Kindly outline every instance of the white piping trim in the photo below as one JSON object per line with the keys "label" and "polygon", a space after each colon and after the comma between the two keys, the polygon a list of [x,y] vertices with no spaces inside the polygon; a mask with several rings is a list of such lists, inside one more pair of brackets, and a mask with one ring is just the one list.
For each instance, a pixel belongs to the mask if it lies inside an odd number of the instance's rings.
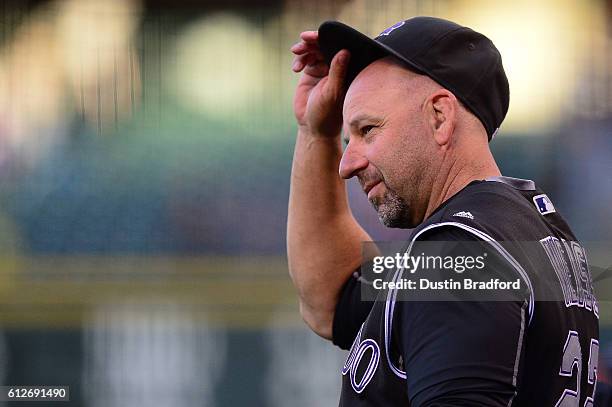
{"label": "white piping trim", "polygon": [[[385,353],[387,362],[392,372],[402,379],[407,379],[406,372],[396,367],[391,361],[389,354],[390,341],[392,324],[394,309],[395,298],[397,294],[397,290],[390,290],[389,292],[391,299],[388,297],[386,301],[385,308],[385,314],[384,329],[385,339],[384,337],[385,345]],[[396,272],[392,280],[392,281],[396,281],[401,272],[404,268],[399,268]],[[412,241],[410,246],[405,253],[408,253],[412,246]]]}
{"label": "white piping trim", "polygon": [[[527,285],[529,289],[529,300],[528,304],[529,312],[529,321],[528,325],[530,325],[534,311],[534,291],[530,280],[527,274],[520,264],[494,239],[487,234],[470,226],[456,222],[442,222],[440,223],[432,224],[422,229],[414,235],[405,253],[409,255],[413,245],[417,238],[426,231],[439,227],[448,226],[454,226],[469,232],[493,246],[515,269],[520,275]],[[397,294],[397,290],[390,290],[386,301],[385,310],[384,332],[385,336],[385,352],[387,363],[394,374],[403,379],[406,379],[406,372],[393,365],[389,354],[390,340],[391,336],[395,302]],[[401,278],[403,268],[398,268],[392,279],[394,282]]]}
{"label": "white piping trim", "polygon": [[[385,322],[384,326],[385,340],[385,352],[387,361],[390,368],[397,376],[403,379],[406,379],[406,373],[392,364],[389,354],[390,340],[391,335],[395,301],[397,294],[397,290],[390,290],[385,307]],[[417,238],[426,231],[444,225],[440,224],[432,224],[422,229],[414,235],[405,253],[409,255],[412,249],[412,247]],[[398,268],[398,269],[393,277],[392,281],[397,281],[401,276],[402,268]]]}
{"label": "white piping trim", "polygon": [[[526,300],[521,308],[521,328],[518,340],[517,349],[515,360],[514,371],[513,376],[512,385],[516,388],[518,372],[520,362],[520,358],[524,333],[525,323],[525,310],[527,303]],[[507,407],[511,407],[514,400],[518,392],[517,388],[514,393],[508,402]]]}

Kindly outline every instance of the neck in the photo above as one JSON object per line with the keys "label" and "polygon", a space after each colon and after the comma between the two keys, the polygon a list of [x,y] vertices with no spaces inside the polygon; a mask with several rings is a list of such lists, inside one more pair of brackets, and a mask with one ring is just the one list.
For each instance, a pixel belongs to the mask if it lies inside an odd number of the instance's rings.
{"label": "neck", "polygon": [[458,159],[450,160],[450,165],[442,166],[438,172],[433,182],[430,196],[424,218],[426,219],[441,205],[461,190],[471,182],[477,180],[483,180],[489,177],[502,175],[488,148],[484,151],[480,151],[471,155],[468,159]]}

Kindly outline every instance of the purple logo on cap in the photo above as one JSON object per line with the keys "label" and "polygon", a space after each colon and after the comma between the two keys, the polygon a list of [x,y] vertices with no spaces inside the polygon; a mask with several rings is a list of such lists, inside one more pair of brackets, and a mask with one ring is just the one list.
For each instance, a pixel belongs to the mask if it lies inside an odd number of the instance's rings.
{"label": "purple logo on cap", "polygon": [[389,27],[379,34],[379,36],[386,36],[396,29],[404,25],[405,23],[405,21],[401,21]]}

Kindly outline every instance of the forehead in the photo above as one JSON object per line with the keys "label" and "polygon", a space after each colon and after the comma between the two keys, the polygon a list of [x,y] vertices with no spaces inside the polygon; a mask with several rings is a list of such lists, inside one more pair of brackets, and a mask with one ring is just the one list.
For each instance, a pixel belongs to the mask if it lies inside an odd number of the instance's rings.
{"label": "forehead", "polygon": [[345,115],[357,109],[372,106],[380,106],[395,100],[400,96],[407,96],[406,91],[412,76],[415,75],[390,58],[384,58],[373,62],[360,72],[350,85],[347,91],[344,102],[343,111]]}

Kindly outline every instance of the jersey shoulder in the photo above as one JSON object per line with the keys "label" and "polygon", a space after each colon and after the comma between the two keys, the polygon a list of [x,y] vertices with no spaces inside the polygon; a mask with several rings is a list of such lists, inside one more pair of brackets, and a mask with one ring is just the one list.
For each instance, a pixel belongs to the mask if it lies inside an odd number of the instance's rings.
{"label": "jersey shoulder", "polygon": [[519,240],[528,241],[539,240],[551,234],[559,235],[570,240],[575,240],[574,236],[566,222],[556,210],[550,198],[542,191],[536,187],[533,181],[507,177],[494,177],[486,180],[473,182],[450,199],[417,229],[435,228],[443,225],[452,226],[457,226],[471,233],[480,232],[495,240],[515,241]]}

